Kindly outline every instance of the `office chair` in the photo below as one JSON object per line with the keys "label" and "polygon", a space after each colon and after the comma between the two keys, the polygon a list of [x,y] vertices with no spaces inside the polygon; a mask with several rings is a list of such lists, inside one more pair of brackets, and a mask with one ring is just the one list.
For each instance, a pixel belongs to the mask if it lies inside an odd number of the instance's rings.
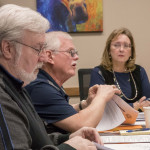
{"label": "office chair", "polygon": [[79,87],[80,97],[80,101],[82,101],[82,100],[87,98],[88,94],[89,86],[90,82],[91,72],[92,68],[88,68],[86,69],[79,69],[78,71],[78,75]]}

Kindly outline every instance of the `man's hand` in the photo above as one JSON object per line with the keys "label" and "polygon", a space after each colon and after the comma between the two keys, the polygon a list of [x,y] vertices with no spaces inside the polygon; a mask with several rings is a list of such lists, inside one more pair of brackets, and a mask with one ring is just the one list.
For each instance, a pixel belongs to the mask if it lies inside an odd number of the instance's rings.
{"label": "man's hand", "polygon": [[88,140],[83,138],[80,136],[76,136],[74,137],[64,143],[67,144],[78,150],[97,150],[97,149],[94,143]]}
{"label": "man's hand", "polygon": [[97,91],[99,87],[99,85],[97,84],[89,88],[88,97],[86,101],[87,103],[88,106],[95,97],[97,92]]}
{"label": "man's hand", "polygon": [[70,135],[69,140],[65,142],[67,144],[73,147],[78,150],[97,150],[97,149],[94,143],[93,142],[93,141],[102,145],[103,145],[103,144],[102,140],[101,140],[99,135],[96,129],[94,128],[88,127],[84,127],[75,132]]}
{"label": "man's hand", "polygon": [[85,139],[87,139],[91,141],[93,141],[102,145],[103,145],[103,143],[99,135],[99,134],[95,128],[88,127],[84,127],[75,132],[71,134],[69,138],[71,139],[72,138],[76,136],[79,136]]}
{"label": "man's hand", "polygon": [[99,98],[106,100],[104,101],[109,101],[113,96],[115,94],[119,94],[122,92],[114,85],[95,85],[89,89],[88,97],[86,101],[88,106],[94,99],[95,97],[96,96],[101,97]]}

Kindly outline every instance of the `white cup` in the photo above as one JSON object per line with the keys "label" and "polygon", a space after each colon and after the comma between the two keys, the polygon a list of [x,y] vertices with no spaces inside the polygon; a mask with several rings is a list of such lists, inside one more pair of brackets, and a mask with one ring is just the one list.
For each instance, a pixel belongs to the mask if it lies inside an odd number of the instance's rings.
{"label": "white cup", "polygon": [[150,107],[143,107],[144,111],[145,120],[146,124],[146,128],[150,128]]}

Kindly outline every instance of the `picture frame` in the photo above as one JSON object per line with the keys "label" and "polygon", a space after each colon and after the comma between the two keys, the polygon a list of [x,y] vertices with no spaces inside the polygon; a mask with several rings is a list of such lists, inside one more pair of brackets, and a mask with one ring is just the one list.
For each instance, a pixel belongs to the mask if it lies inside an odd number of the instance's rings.
{"label": "picture frame", "polygon": [[49,20],[51,26],[49,30],[50,31],[61,31],[74,33],[79,32],[102,32],[103,30],[103,13],[102,0],[37,0],[37,11],[43,15],[43,16]]}

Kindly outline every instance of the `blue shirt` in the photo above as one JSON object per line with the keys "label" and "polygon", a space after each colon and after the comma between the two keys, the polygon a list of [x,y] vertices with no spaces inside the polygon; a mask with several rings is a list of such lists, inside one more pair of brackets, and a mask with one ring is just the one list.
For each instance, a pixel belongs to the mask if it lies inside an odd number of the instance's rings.
{"label": "blue shirt", "polygon": [[[125,73],[115,72],[115,76],[116,76],[118,82],[121,89],[125,95],[126,97],[131,98],[132,93],[130,81],[130,73]],[[147,96],[145,97],[150,98],[150,84],[148,78],[148,77],[144,68],[142,67],[141,66],[140,71],[142,87],[142,96]],[[92,70],[91,74],[90,87],[96,84],[105,84],[105,81],[101,73],[101,70],[97,67],[96,67]],[[128,103],[132,106],[134,105],[132,103]],[[121,98],[125,100],[124,96],[123,98],[122,96]]]}
{"label": "blue shirt", "polygon": [[[47,124],[51,124],[69,117],[77,113],[77,111],[68,103],[69,99],[68,95],[64,92],[63,88],[58,86],[58,84],[54,81],[52,77],[43,70],[40,70],[36,80],[35,80],[25,87],[27,90],[32,99],[32,103],[34,104],[35,108],[39,115]],[[55,128],[55,131],[57,131],[57,128]],[[60,130],[59,131],[60,133]]]}

